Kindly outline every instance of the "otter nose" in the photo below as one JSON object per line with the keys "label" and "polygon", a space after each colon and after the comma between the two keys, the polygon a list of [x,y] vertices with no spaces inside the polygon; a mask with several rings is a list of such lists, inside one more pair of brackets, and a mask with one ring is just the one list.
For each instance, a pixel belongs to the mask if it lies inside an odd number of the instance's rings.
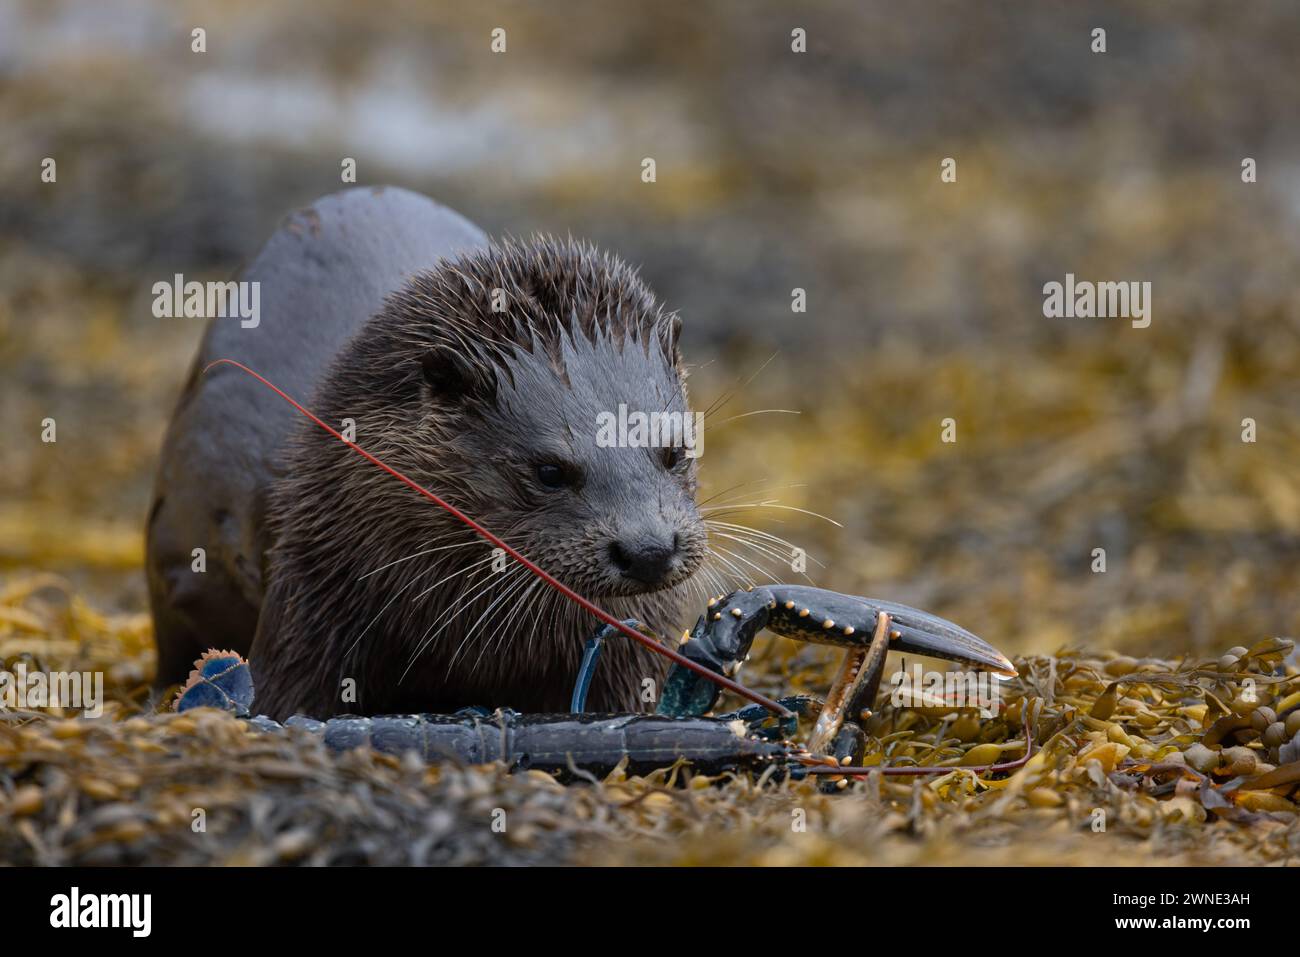
{"label": "otter nose", "polygon": [[610,545],[610,556],[613,563],[623,575],[646,584],[657,584],[666,579],[676,563],[679,545],[679,536],[675,535],[664,538],[646,535],[627,537],[613,541]]}

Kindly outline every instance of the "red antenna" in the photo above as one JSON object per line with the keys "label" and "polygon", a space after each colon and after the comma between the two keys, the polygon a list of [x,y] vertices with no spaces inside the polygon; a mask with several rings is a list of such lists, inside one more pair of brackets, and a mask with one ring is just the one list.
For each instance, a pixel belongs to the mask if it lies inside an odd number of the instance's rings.
{"label": "red antenna", "polygon": [[789,717],[792,713],[776,702],[665,647],[620,621],[565,585],[473,519],[342,435],[262,375],[236,360],[225,358],[214,361],[204,368],[204,374],[217,365],[228,364],[251,376],[273,391],[323,430],[452,515],[496,547],[501,549],[547,584],[606,624],[634,640],[726,689],[783,717]]}

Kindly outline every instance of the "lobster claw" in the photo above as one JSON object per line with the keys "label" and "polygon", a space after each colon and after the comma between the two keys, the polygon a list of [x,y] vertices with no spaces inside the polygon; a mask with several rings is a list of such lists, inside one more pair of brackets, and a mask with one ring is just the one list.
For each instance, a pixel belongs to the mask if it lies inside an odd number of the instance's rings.
{"label": "lobster claw", "polygon": [[872,599],[861,599],[866,605],[889,615],[892,623],[890,650],[955,661],[1008,677],[1016,677],[1018,672],[1013,663],[1003,654],[984,640],[948,620],[906,605]]}
{"label": "lobster claw", "polygon": [[846,595],[806,586],[775,585],[768,588],[776,602],[766,626],[779,634],[793,639],[848,648],[860,648],[869,646],[879,613],[883,612],[890,617],[889,650],[953,660],[981,670],[1012,676],[1018,674],[1011,661],[987,642],[950,621],[912,607],[892,602]]}
{"label": "lobster claw", "polygon": [[[950,621],[906,605],[842,594],[807,586],[777,584],[738,591],[714,600],[679,648],[680,653],[718,673],[734,678],[748,653],[755,635],[765,627],[784,637],[863,652],[870,647],[881,615],[886,615],[888,650],[954,660],[975,668],[1009,676],[1018,674],[1011,661],[987,642]],[[659,706],[660,714],[697,715],[713,709],[720,692],[716,685],[686,669],[675,665],[670,671]]]}

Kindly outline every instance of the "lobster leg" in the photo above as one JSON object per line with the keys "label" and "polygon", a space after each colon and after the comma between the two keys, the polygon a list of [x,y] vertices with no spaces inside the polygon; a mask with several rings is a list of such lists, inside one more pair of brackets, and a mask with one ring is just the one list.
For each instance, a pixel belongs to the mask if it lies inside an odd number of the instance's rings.
{"label": "lobster leg", "polygon": [[[619,631],[612,626],[607,624],[601,626],[587,641],[584,646],[584,651],[575,685],[571,696],[570,713],[585,713],[586,699],[605,641]],[[625,619],[622,624],[644,632],[640,622],[635,619]]]}
{"label": "lobster leg", "polygon": [[824,706],[823,700],[811,695],[794,695],[777,699],[777,703],[789,712],[788,716],[774,715],[761,705],[751,705],[737,710],[716,715],[717,720],[730,721],[739,720],[745,723],[751,735],[768,740],[778,741],[791,739],[797,735],[799,718],[819,714]]}

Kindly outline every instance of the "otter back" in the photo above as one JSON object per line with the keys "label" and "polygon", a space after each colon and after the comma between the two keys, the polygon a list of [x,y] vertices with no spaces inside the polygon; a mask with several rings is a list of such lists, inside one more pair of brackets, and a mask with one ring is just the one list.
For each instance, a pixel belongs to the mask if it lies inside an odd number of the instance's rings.
{"label": "otter back", "polygon": [[[238,319],[211,319],[165,437],[147,528],[146,567],[159,656],[157,684],[182,681],[195,658],[210,647],[228,647],[246,655],[253,638],[264,591],[265,557],[270,546],[265,519],[266,497],[298,413],[264,387],[229,365],[201,373],[216,358],[233,358],[248,365],[309,406],[323,373],[340,349],[414,273],[434,267],[438,261],[486,245],[487,237],[464,217],[418,194],[390,187],[353,189],[329,196],[289,216],[237,279],[260,284],[260,322],[244,329]],[[193,571],[195,548],[205,551],[206,571]]]}

